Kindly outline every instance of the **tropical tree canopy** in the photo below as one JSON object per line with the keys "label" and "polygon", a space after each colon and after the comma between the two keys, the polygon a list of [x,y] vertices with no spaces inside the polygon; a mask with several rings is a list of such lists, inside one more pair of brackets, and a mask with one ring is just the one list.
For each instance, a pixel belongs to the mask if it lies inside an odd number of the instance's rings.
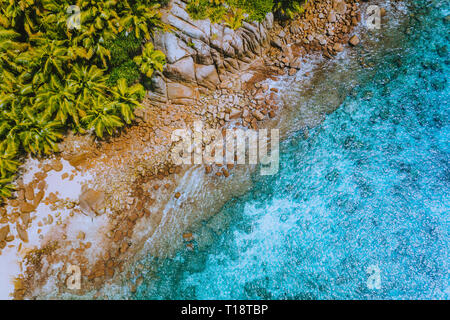
{"label": "tropical tree canopy", "polygon": [[151,76],[154,70],[162,70],[166,60],[163,53],[143,44],[149,40],[155,29],[169,29],[161,20],[160,6],[168,0],[73,0],[0,0],[0,200],[11,195],[13,188],[11,184],[20,164],[20,155],[46,155],[58,151],[58,143],[67,129],[83,132],[91,132],[99,138],[114,134],[118,128],[133,121],[135,109],[139,107],[144,95],[142,85],[119,78],[115,81],[116,85],[110,87],[107,83],[114,68],[111,52],[115,39],[131,39],[135,52],[132,57],[124,55],[132,64],[135,56],[143,76]]}

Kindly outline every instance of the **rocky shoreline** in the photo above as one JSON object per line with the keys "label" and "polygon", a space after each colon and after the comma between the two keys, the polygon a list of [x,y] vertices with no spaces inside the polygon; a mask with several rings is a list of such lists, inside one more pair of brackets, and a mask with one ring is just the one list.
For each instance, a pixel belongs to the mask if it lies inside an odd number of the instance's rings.
{"label": "rocky shoreline", "polygon": [[[294,21],[280,23],[269,16],[262,24],[246,24],[236,32],[219,25],[189,21],[181,1],[172,1],[165,16],[168,22],[183,31],[157,36],[154,43],[165,51],[169,64],[165,71],[154,78],[155,91],[146,98],[145,109],[139,111],[136,125],[129,128],[121,135],[104,142],[94,142],[90,137],[70,136],[63,142],[61,156],[54,159],[40,161],[27,176],[19,180],[17,198],[8,201],[5,207],[1,208],[0,249],[17,250],[23,260],[20,276],[15,279],[14,299],[42,297],[39,290],[53,280],[52,297],[60,297],[68,292],[65,283],[68,276],[65,269],[67,264],[80,265],[83,281],[83,288],[75,293],[79,296],[91,295],[105,285],[124,281],[131,276],[127,267],[139,251],[148,248],[148,239],[153,240],[150,251],[153,255],[164,257],[169,242],[173,249],[184,245],[190,250],[192,233],[187,231],[194,219],[185,221],[178,230],[171,230],[169,235],[163,234],[164,224],[176,208],[170,207],[172,202],[195,201],[178,188],[180,179],[188,175],[191,168],[172,165],[169,157],[172,145],[171,134],[174,130],[191,126],[194,121],[201,121],[216,129],[235,127],[257,128],[272,126],[283,106],[276,87],[271,86],[268,81],[296,75],[308,61],[310,55],[322,55],[329,59],[344,50],[344,46],[357,46],[360,40],[351,31],[361,20],[358,1],[350,0],[309,1],[304,15]],[[49,185],[56,174],[59,184],[71,181],[83,186],[78,194],[64,196],[64,191],[50,191]],[[240,168],[230,165],[226,167],[206,166],[202,170],[213,179],[224,179]],[[70,221],[80,215],[88,220],[96,221],[98,228],[90,232],[75,228]],[[197,30],[215,30],[214,37],[211,32],[197,32]],[[45,215],[36,214],[45,207]],[[170,239],[174,234],[180,234],[178,239]],[[131,284],[130,291],[135,290],[136,284]],[[37,227],[29,228],[35,222]]]}

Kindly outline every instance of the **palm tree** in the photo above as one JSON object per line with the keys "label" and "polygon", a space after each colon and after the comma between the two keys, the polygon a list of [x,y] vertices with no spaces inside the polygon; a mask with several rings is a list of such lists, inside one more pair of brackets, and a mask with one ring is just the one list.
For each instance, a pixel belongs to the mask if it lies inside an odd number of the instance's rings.
{"label": "palm tree", "polygon": [[16,63],[16,58],[19,53],[23,51],[27,48],[26,44],[15,41],[20,35],[20,34],[10,29],[6,29],[0,28],[0,66],[2,70],[6,69],[14,72],[19,72],[23,71],[23,67]]}
{"label": "palm tree", "polygon": [[147,42],[144,48],[141,56],[138,56],[133,59],[138,66],[140,66],[140,71],[144,74],[149,78],[151,78],[155,69],[159,71],[162,72],[164,67],[166,63],[166,59],[164,53],[159,50],[155,50],[153,45],[151,42]]}
{"label": "palm tree", "polygon": [[138,102],[145,96],[145,90],[141,84],[136,84],[130,87],[129,88],[125,79],[119,79],[116,87],[111,90],[114,100],[112,104],[113,108],[117,109],[117,114],[121,116],[124,121],[129,125],[133,119],[134,121],[134,109],[137,107],[141,108],[143,106]]}
{"label": "palm tree", "polygon": [[239,8],[235,9],[236,8],[233,8],[229,10],[229,11],[223,18],[225,25],[234,30],[236,30],[242,26],[242,23],[245,18],[245,13],[243,9]]}
{"label": "palm tree", "polygon": [[15,188],[11,183],[13,181],[15,177],[11,175],[9,176],[0,178],[0,204],[5,200],[3,199],[9,198],[12,196],[12,192],[16,189]]}
{"label": "palm tree", "polygon": [[79,6],[82,12],[82,25],[90,25],[89,30],[93,32],[96,30],[103,30],[108,29],[116,34],[121,31],[121,27],[119,22],[120,18],[115,10],[118,1],[114,0],[101,1],[95,0],[82,0],[78,2]]}
{"label": "palm tree", "polygon": [[45,14],[39,16],[39,21],[40,25],[44,28],[46,34],[53,39],[57,39],[62,38],[64,34],[69,37],[71,36],[70,32],[67,28],[67,8],[72,4],[65,0],[40,0],[45,11]]}
{"label": "palm tree", "polygon": [[79,126],[79,122],[80,116],[84,116],[84,103],[75,103],[74,89],[68,81],[60,80],[57,76],[52,75],[49,82],[43,85],[38,91],[36,95],[36,99],[34,104],[32,107],[34,113],[41,113],[41,118],[46,121],[55,120],[64,124],[68,122],[69,118],[74,122],[77,127]]}
{"label": "palm tree", "polygon": [[89,53],[88,51],[88,56],[95,54],[97,58],[99,58],[101,62],[103,67],[106,68],[108,65],[107,61],[111,61],[111,54],[109,49],[104,46],[105,42],[102,37],[97,41],[93,41],[92,38],[85,38],[83,42],[85,48],[90,48]]}
{"label": "palm tree", "polygon": [[30,46],[28,50],[20,54],[17,59],[17,62],[28,67],[38,73],[42,73],[44,77],[48,77],[56,72],[56,73],[63,77],[65,74],[64,70],[70,60],[70,56],[68,56],[68,50],[66,46],[67,41],[65,40],[61,41],[48,39],[40,36],[30,38],[35,45],[36,46]]}
{"label": "palm tree", "polygon": [[20,125],[18,134],[21,144],[25,150],[27,152],[38,155],[44,154],[48,155],[54,152],[58,152],[59,150],[57,142],[63,138],[63,135],[61,129],[61,123],[57,121],[48,122],[30,114]]}
{"label": "palm tree", "polygon": [[305,7],[308,1],[309,0],[276,0],[274,7],[275,12],[282,17],[292,19],[299,14],[301,14],[305,11]]}
{"label": "palm tree", "polygon": [[3,0],[1,4],[2,13],[2,17],[0,20],[0,24],[7,28],[11,27],[17,30],[24,28],[23,29],[28,35],[32,35],[37,29],[38,25],[35,20],[36,14],[40,12],[40,5],[39,1],[31,0]]}
{"label": "palm tree", "polygon": [[138,1],[132,5],[129,4],[128,1],[123,1],[124,9],[121,13],[122,17],[119,23],[124,27],[127,32],[134,32],[137,38],[140,39],[142,35],[146,40],[149,40],[153,29],[163,29],[168,30],[169,27],[161,21],[161,12],[157,9],[161,6],[158,4],[142,3]]}
{"label": "palm tree", "polygon": [[15,160],[17,156],[18,151],[19,147],[17,141],[11,136],[4,140],[0,144],[0,176],[3,178],[11,175],[11,174],[16,172],[20,163]]}
{"label": "palm tree", "polygon": [[7,115],[10,120],[15,118],[19,116],[21,111],[23,107],[29,105],[33,99],[32,84],[21,82],[20,76],[18,77],[11,73],[4,71],[3,76],[0,83],[0,105],[2,108],[2,112],[3,116]]}
{"label": "palm tree", "polygon": [[[20,152],[42,155],[58,151],[58,141],[63,138],[64,127],[71,126],[80,132],[86,128],[91,129],[101,139],[106,134],[112,135],[117,129],[133,121],[135,107],[141,107],[139,101],[145,96],[144,88],[139,84],[128,86],[125,79],[120,79],[116,87],[107,88],[105,72],[110,70],[111,53],[107,44],[119,33],[133,32],[138,39],[137,48],[141,48],[141,38],[149,39],[155,28],[169,29],[160,19],[159,5],[154,3],[163,1],[148,0],[0,0],[0,203],[4,197],[10,197],[13,190],[12,182],[20,164],[18,158]],[[155,70],[162,71],[166,61],[163,53],[154,49],[153,45],[147,44],[143,49],[141,56],[134,60],[139,63],[141,71],[150,78]],[[81,18],[82,22],[80,30],[67,28],[67,7],[74,4],[81,8]]]}
{"label": "palm tree", "polygon": [[83,103],[87,103],[89,99],[99,94],[105,94],[107,88],[106,83],[107,78],[103,75],[103,71],[96,66],[95,65],[90,67],[86,66],[80,66],[78,63],[73,69],[68,80],[68,85],[73,88],[75,94]]}
{"label": "palm tree", "polygon": [[106,130],[108,135],[112,135],[115,129],[124,126],[121,120],[118,116],[114,114],[115,109],[110,101],[108,101],[103,97],[99,95],[96,100],[92,101],[91,108],[87,111],[87,115],[81,119],[88,129],[93,129],[95,133],[99,138],[103,138]]}

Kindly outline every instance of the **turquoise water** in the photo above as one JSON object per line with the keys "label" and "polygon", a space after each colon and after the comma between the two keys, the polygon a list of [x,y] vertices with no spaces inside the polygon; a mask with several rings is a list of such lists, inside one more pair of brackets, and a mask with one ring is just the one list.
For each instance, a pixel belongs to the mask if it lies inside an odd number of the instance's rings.
{"label": "turquoise water", "polygon": [[[448,51],[450,24],[445,23],[443,17],[450,13],[447,1],[415,1],[405,29],[399,30],[406,36],[394,48],[384,51],[381,45],[375,63],[376,73],[360,70],[358,82],[336,112],[328,116],[320,126],[310,131],[307,140],[301,131],[292,135],[281,144],[280,174],[270,177],[253,176],[254,188],[240,198],[231,200],[216,218],[205,222],[199,233],[208,235],[212,240],[193,252],[180,252],[175,258],[166,260],[151,274],[133,297],[139,299],[389,299],[446,299],[450,298],[449,275],[450,148],[449,97],[448,79],[450,58]],[[379,270],[379,289],[368,286],[368,267]]]}

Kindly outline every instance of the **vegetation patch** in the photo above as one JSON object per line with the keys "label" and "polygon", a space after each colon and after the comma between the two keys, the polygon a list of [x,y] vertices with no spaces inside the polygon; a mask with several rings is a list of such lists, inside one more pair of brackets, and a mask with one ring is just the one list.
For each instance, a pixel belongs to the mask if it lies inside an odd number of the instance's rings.
{"label": "vegetation patch", "polygon": [[220,22],[224,23],[229,27],[235,30],[242,26],[242,21],[262,21],[269,12],[273,12],[279,19],[293,18],[297,15],[303,13],[304,7],[308,0],[190,0],[188,4],[187,9],[192,18],[197,19],[205,19],[209,18],[211,21],[216,23]]}
{"label": "vegetation patch", "polygon": [[11,183],[20,164],[20,156],[25,154],[46,155],[58,151],[57,143],[68,128],[80,133],[91,132],[100,138],[117,130],[134,119],[133,111],[139,107],[144,95],[144,88],[138,81],[141,77],[151,76],[153,69],[161,70],[165,63],[165,58],[162,52],[154,50],[153,46],[143,46],[155,29],[168,29],[161,21],[160,4],[166,4],[168,0],[111,0],[107,1],[89,0],[66,1],[60,0],[0,0],[0,193],[0,200],[11,196],[13,189]]}

